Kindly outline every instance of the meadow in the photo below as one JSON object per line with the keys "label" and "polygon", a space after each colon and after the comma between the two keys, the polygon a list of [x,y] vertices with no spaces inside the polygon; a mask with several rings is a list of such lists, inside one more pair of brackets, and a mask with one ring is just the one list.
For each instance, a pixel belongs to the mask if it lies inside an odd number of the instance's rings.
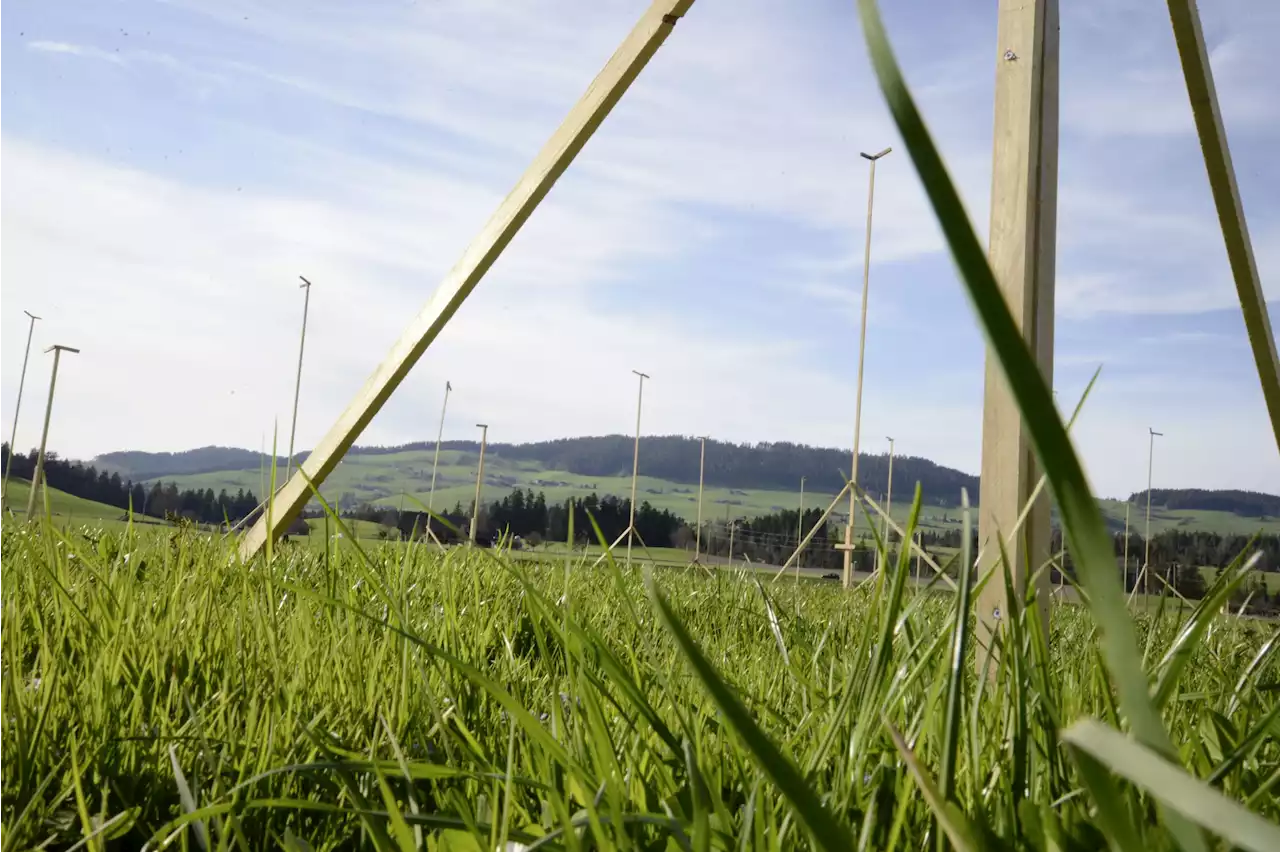
{"label": "meadow", "polygon": [[[1157,780],[1115,783],[1063,735],[1081,717],[1120,726],[1110,675],[1095,653],[1100,628],[1086,608],[1053,607],[1046,642],[1035,606],[1017,610],[998,662],[978,677],[969,596],[910,587],[903,566],[849,593],[824,583],[763,582],[741,571],[660,570],[652,575],[555,558],[517,561],[491,551],[333,541],[328,548],[284,544],[268,559],[241,566],[225,541],[196,532],[71,532],[5,522],[3,534],[3,849],[45,848],[394,849],[633,849],[930,848],[944,831],[958,848],[1089,849],[1102,847],[1117,812],[1142,849],[1168,848],[1178,812]],[[1279,664],[1274,623],[1220,616],[1211,602],[1191,613],[1135,614],[1147,676],[1180,761],[1209,791],[1265,820],[1280,820]]]}

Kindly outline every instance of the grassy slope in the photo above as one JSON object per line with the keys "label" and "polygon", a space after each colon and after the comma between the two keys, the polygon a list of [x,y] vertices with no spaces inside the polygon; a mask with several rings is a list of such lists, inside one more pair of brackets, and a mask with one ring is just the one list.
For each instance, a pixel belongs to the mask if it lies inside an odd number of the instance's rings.
{"label": "grassy slope", "polygon": [[[80,521],[104,521],[110,523],[119,522],[126,513],[120,509],[106,504],[71,495],[51,487],[48,491],[49,509],[57,523],[69,520]],[[18,514],[24,514],[30,492],[30,482],[15,479],[10,484],[10,503]]]}
{"label": "grassy slope", "polygon": [[[415,509],[413,497],[425,504],[430,486],[432,453],[427,450],[391,454],[348,456],[330,476],[322,491],[329,500],[349,495],[355,500]],[[498,499],[517,485],[544,492],[548,501],[559,502],[571,497],[584,497],[591,493],[624,495],[630,492],[630,476],[593,477],[546,469],[537,462],[511,461],[496,455],[486,455],[485,498]],[[707,487],[704,496],[704,518],[749,517],[799,506],[800,492]],[[1152,511],[1152,530],[1157,532],[1177,527],[1227,533],[1251,534],[1259,530],[1280,534],[1280,518],[1263,521],[1223,512],[1201,511]],[[450,508],[456,503],[468,505],[474,493],[476,453],[442,450],[437,482],[435,508]],[[697,485],[641,476],[638,485],[640,498],[691,520],[696,516]],[[249,489],[259,494],[263,487],[259,470],[244,470],[171,477],[182,488]],[[920,524],[924,529],[958,527],[959,513],[954,509],[925,507]],[[905,523],[907,506],[914,484],[903,482],[895,488],[895,519]],[[1122,501],[1103,501],[1102,507],[1113,530],[1123,530],[1125,505]],[[805,507],[826,507],[835,494],[806,492]],[[1130,517],[1132,531],[1143,531],[1145,507],[1132,506]],[[643,472],[643,444],[640,463]]]}

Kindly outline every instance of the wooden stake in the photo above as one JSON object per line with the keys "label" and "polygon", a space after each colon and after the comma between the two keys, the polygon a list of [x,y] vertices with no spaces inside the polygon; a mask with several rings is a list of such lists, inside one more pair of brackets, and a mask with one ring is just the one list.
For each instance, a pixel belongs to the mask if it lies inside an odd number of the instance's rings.
{"label": "wooden stake", "polygon": [[474,502],[469,534],[469,541],[474,545],[477,539],[478,523],[481,510],[481,497],[483,477],[484,458],[487,442],[487,424],[477,424],[477,427],[482,429],[482,438],[480,445]]}
{"label": "wooden stake", "polygon": [[1238,190],[1195,0],[1168,0],[1168,7],[1206,168],[1247,330],[1276,441],[1280,448],[1280,360]]}
{"label": "wooden stake", "polygon": [[293,521],[310,497],[312,484],[318,488],[439,334],[671,32],[677,20],[689,10],[694,0],[655,0],[635,26],[461,258],[334,425],[276,497],[269,517],[259,518],[240,544],[241,559],[251,559],[270,537],[275,538]]}
{"label": "wooden stake", "polygon": [[[999,0],[999,11],[989,260],[1006,300],[1048,384],[1052,385],[1058,124],[1058,0]],[[986,363],[979,529],[984,557],[977,570],[980,577],[1001,555],[995,539],[1013,529],[1022,508],[1029,501],[1039,475],[1029,435],[994,353],[988,352]],[[1022,536],[1016,536],[1008,550],[1014,590],[1023,593],[1029,573],[1051,557],[1049,501],[1042,496],[1034,502]],[[978,647],[991,648],[990,635],[1008,608],[1004,584],[998,578],[987,584],[978,600]],[[1039,602],[1047,608],[1048,574],[1041,572]]]}

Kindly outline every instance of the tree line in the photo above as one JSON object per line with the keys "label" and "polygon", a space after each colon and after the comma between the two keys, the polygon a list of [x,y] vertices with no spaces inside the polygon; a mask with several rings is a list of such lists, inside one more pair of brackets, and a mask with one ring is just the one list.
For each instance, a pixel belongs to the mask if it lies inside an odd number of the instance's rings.
{"label": "tree line", "polygon": [[[626,530],[630,520],[631,504],[630,499],[594,493],[560,503],[549,503],[543,492],[517,488],[501,499],[482,504],[477,526],[478,537],[487,543],[502,535],[518,536],[532,544],[548,541],[568,541],[571,509],[575,544],[589,544],[598,541],[592,520],[610,543]],[[365,504],[343,514],[354,519],[376,522],[389,531],[395,529],[402,538],[425,536],[429,520],[432,533],[444,543],[468,538],[471,504],[464,507],[460,502],[434,520],[422,511],[399,511],[393,507]],[[668,510],[656,508],[646,500],[636,507],[635,528],[643,541],[654,546],[671,546],[684,520]]]}
{"label": "tree line", "polygon": [[[1247,517],[1266,518],[1280,516],[1280,496],[1258,492],[1237,490],[1169,489],[1151,489],[1151,501],[1153,505],[1166,510],[1210,510],[1228,512]],[[1144,490],[1130,495],[1129,502],[1135,505],[1145,505],[1148,493]]]}
{"label": "tree line", "polygon": [[[259,499],[250,491],[239,489],[232,495],[224,489],[217,493],[210,489],[178,489],[175,483],[154,482],[149,486],[124,479],[117,473],[97,470],[94,465],[60,459],[55,453],[46,453],[43,470],[46,484],[65,493],[120,509],[124,513],[132,510],[134,514],[159,518],[179,517],[206,524],[221,524],[227,519],[233,523],[252,515]],[[13,454],[12,476],[30,481],[36,471],[37,451],[33,450],[26,454]],[[0,465],[8,469],[10,450],[7,442],[0,446]]]}

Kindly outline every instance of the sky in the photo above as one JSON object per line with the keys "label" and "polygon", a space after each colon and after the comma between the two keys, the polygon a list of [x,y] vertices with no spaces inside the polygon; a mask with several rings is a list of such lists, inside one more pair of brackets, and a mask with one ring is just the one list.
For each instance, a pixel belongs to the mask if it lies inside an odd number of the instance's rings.
{"label": "sky", "polygon": [[[0,406],[7,440],[18,392],[29,310],[39,316],[15,445],[37,445],[55,342],[83,349],[62,359],[48,446],[64,456],[219,445],[287,448],[303,302],[298,275],[312,281],[297,441],[300,450],[322,438],[646,8],[645,0],[395,0],[391,2],[196,0],[9,4],[2,35]],[[976,320],[872,75],[852,1],[703,0],[696,4],[357,444],[394,444],[434,438],[446,380],[452,383],[445,438],[477,438],[480,421],[499,442],[633,431],[638,370],[646,372],[642,432],[846,447],[852,442],[867,184],[865,152],[896,147],[877,167],[862,433],[862,450],[920,456],[976,474],[980,465],[984,348]],[[1148,427],[1156,427],[1155,486],[1278,490],[1280,465],[1234,291],[1164,5],[1143,0],[1062,3],[1060,141],[1054,388],[1069,411],[1098,367],[1102,373],[1072,434],[1096,492],[1121,497],[1146,486]],[[987,231],[997,34],[994,3],[905,0],[881,5],[897,55],[981,238]],[[1258,265],[1274,318],[1280,298],[1280,54],[1280,6],[1267,0],[1222,0],[1200,10]]]}

